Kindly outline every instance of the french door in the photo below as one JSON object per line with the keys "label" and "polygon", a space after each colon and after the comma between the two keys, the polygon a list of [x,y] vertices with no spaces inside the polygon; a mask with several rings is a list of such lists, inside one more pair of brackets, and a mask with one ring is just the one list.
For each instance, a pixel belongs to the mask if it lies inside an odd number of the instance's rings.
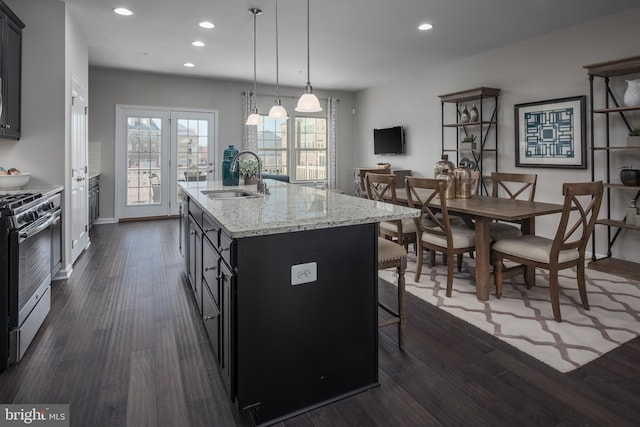
{"label": "french door", "polygon": [[116,106],[116,113],[116,216],[116,220],[177,215],[179,210],[178,195],[178,182],[196,180],[200,181],[213,180],[215,176],[216,130],[216,112],[191,111],[161,108],[126,106]]}

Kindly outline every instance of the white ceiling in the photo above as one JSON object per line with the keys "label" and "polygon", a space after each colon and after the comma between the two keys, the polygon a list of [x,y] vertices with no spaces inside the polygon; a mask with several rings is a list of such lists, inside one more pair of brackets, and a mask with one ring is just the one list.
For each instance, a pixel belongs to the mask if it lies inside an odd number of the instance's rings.
{"label": "white ceiling", "polygon": [[[311,84],[318,89],[357,90],[383,83],[413,71],[491,50],[509,44],[639,6],[638,0],[311,0]],[[248,9],[256,6],[264,11],[257,19],[258,83],[275,84],[275,0],[64,0],[88,39],[90,65],[174,74],[251,81],[253,77],[253,18]],[[280,85],[303,87],[306,81],[306,2],[302,0],[278,0],[279,17]],[[136,13],[130,17],[118,16],[111,11],[118,6],[128,7]],[[211,20],[217,27],[206,31],[196,24],[203,20]],[[417,25],[430,22],[435,28],[425,32],[417,31]],[[202,48],[192,47],[191,42],[197,39],[208,44]],[[182,65],[192,61],[196,66],[188,70]]]}

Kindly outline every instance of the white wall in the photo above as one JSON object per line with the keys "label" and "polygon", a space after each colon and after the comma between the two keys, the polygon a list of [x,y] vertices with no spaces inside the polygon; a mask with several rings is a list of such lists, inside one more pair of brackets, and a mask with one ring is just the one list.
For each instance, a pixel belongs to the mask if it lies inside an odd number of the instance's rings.
{"label": "white wall", "polygon": [[[121,104],[217,110],[218,114],[218,159],[222,159],[222,152],[230,143],[240,147],[242,143],[242,92],[252,89],[252,83],[246,83],[146,73],[103,68],[91,67],[89,75],[89,90],[91,98],[89,120],[89,137],[91,150],[100,147],[99,157],[101,161],[100,220],[114,219],[115,163],[115,104]],[[340,166],[352,164],[352,157],[353,126],[352,122],[353,94],[342,92],[316,92],[319,97],[332,97],[340,99],[338,106],[338,146]],[[280,88],[280,93],[283,103],[293,96],[297,97],[303,92],[302,88]],[[351,188],[350,176],[346,176],[344,167],[341,167],[338,182],[338,187],[346,190]],[[275,88],[258,86],[258,93],[275,93]],[[268,111],[269,107],[260,105],[260,111]]]}
{"label": "white wall", "polygon": [[[415,175],[433,177],[433,164],[441,157],[441,106],[438,95],[484,86],[501,88],[499,112],[499,170],[538,174],[537,200],[556,202],[562,201],[560,182],[591,181],[590,169],[581,170],[538,168],[516,168],[514,150],[514,104],[589,94],[589,81],[584,65],[638,55],[637,42],[640,38],[640,7],[625,12],[452,63],[436,67],[398,79],[388,84],[359,92],[356,97],[357,119],[357,143],[354,147],[354,157],[364,165],[371,165],[381,161],[390,161],[393,167],[412,169]],[[374,156],[372,145],[372,129],[403,124],[407,130],[407,156]],[[639,233],[628,231],[622,233],[615,247],[617,257],[638,261]],[[545,217],[537,219],[537,231],[551,237],[557,225],[557,217]],[[612,115],[612,121],[617,128],[615,135],[623,146],[626,131],[621,128],[621,121]],[[626,151],[624,160],[640,168],[640,156]],[[615,89],[620,101],[627,85],[622,81]],[[601,135],[603,119],[596,121],[596,135]],[[597,253],[606,253],[606,245],[598,241]],[[635,115],[631,126],[640,127],[640,115]],[[625,201],[618,201],[618,208],[623,210]],[[616,168],[612,174],[612,182],[618,173]],[[601,237],[605,234],[603,227],[599,227]],[[587,111],[587,127],[591,121]],[[626,194],[623,198],[632,197],[636,194]],[[603,98],[596,96],[596,103]]]}
{"label": "white wall", "polygon": [[[0,158],[4,167],[16,167],[22,171],[33,173],[29,186],[41,186],[62,185],[68,189],[70,180],[69,171],[70,148],[69,137],[70,115],[70,77],[73,72],[87,87],[88,75],[88,48],[85,37],[80,33],[76,24],[69,16],[64,2],[47,0],[6,0],[9,6],[25,24],[23,33],[22,82],[22,132],[20,141],[0,141]],[[70,244],[71,217],[65,213],[63,227],[64,243],[63,259],[64,271],[70,272],[71,249]],[[69,206],[70,196],[65,191],[63,209]]]}

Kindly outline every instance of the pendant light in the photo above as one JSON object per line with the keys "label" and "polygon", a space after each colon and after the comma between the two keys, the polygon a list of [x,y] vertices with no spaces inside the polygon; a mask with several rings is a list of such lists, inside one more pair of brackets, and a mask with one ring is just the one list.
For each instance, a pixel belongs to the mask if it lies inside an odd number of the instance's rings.
{"label": "pendant light", "polygon": [[[254,98],[256,95],[256,89],[257,85],[256,80],[256,20],[257,16],[263,12],[257,8],[252,8],[248,10],[253,16],[253,32],[254,36],[253,41],[254,47],[253,45],[254,77],[253,92]],[[257,105],[255,105],[252,114],[249,115],[245,124],[255,126],[264,124],[263,123],[262,115],[258,114],[258,110]]]}
{"label": "pendant light", "polygon": [[276,31],[276,95],[275,104],[271,107],[268,118],[273,119],[283,119],[287,118],[287,113],[285,108],[281,105],[281,101],[279,97],[279,63],[278,40],[278,0],[275,0],[275,11],[276,19],[275,23]]}
{"label": "pendant light", "polygon": [[310,81],[310,45],[309,41],[310,25],[310,0],[307,0],[307,81],[304,94],[300,97],[295,110],[299,112],[318,112],[323,111],[318,99],[312,92],[312,87]]}

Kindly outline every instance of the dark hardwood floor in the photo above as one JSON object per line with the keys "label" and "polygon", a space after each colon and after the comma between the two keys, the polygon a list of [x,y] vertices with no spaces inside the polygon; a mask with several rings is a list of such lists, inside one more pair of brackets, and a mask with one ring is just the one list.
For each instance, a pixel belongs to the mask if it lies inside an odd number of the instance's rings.
{"label": "dark hardwood floor", "polygon": [[[178,221],[173,219],[94,226],[91,232],[91,245],[77,261],[71,279],[53,283],[52,310],[22,361],[0,375],[0,403],[70,403],[71,426],[220,426],[249,425],[229,401],[202,326],[193,309],[193,299],[181,279],[182,262],[178,247]],[[280,423],[285,426],[630,426],[640,424],[640,339],[634,340],[570,374],[562,374],[476,328],[416,298],[407,293],[406,351],[397,350],[395,327],[380,329],[379,356],[381,386]],[[379,297],[393,305],[395,288],[381,281]]]}

